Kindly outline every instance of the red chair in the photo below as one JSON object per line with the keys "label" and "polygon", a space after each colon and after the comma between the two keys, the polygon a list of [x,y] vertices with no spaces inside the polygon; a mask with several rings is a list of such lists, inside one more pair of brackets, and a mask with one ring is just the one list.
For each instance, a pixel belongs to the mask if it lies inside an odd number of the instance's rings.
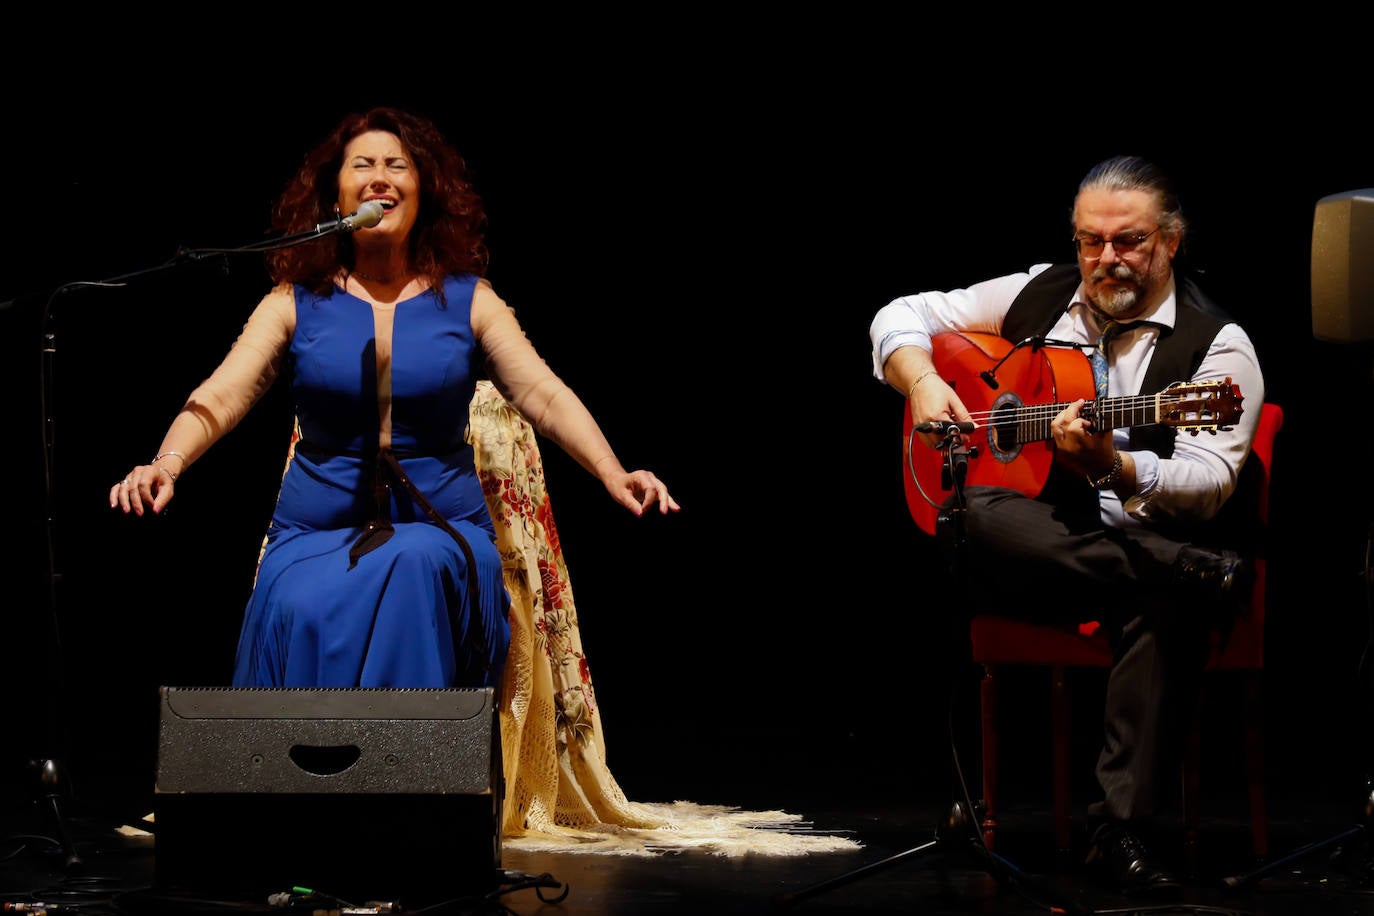
{"label": "red chair", "polygon": [[[972,617],[970,635],[973,660],[984,669],[980,689],[984,819],[983,836],[992,849],[998,825],[999,797],[998,673],[1007,666],[1038,666],[1048,669],[1050,681],[1053,793],[1053,827],[1057,850],[1066,854],[1071,848],[1071,802],[1070,795],[1071,699],[1069,675],[1071,668],[1110,668],[1113,652],[1095,623],[1071,627],[1033,624],[981,612]],[[1268,852],[1268,823],[1265,803],[1261,691],[1266,590],[1266,560],[1262,550],[1254,556],[1254,584],[1248,617],[1238,620],[1224,646],[1217,635],[1207,667],[1209,672],[1230,672],[1243,679],[1243,723],[1252,844],[1255,857],[1262,860]],[[1267,529],[1274,442],[1283,422],[1283,410],[1276,404],[1264,402],[1250,460],[1258,464],[1262,473],[1242,475],[1242,488],[1231,497],[1251,507],[1260,531]],[[1185,852],[1195,865],[1199,817],[1200,715],[1195,715],[1192,736],[1182,769]]]}

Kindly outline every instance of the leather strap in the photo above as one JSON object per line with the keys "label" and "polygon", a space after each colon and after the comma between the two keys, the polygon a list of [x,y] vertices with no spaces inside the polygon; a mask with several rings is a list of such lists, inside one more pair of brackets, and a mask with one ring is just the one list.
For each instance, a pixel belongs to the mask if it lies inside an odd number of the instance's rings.
{"label": "leather strap", "polygon": [[470,640],[481,650],[479,656],[487,675],[491,674],[485,637],[480,625],[480,585],[475,557],[467,540],[432,505],[408,476],[391,448],[381,448],[378,453],[374,478],[374,500],[376,509],[374,518],[367,523],[362,534],[356,539],[349,552],[350,570],[354,568],[363,556],[387,542],[395,532],[390,518],[391,510],[391,483],[398,483],[422,509],[432,522],[445,531],[458,543],[466,558],[469,595],[468,635]]}

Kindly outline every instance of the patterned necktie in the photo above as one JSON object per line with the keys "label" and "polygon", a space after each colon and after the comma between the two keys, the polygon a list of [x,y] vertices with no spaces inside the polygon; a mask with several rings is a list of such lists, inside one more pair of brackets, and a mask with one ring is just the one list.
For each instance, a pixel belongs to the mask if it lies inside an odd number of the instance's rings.
{"label": "patterned necktie", "polygon": [[1112,320],[1108,320],[1103,328],[1090,357],[1097,399],[1107,398],[1108,384],[1108,365],[1107,350],[1109,339],[1122,328],[1119,322]]}

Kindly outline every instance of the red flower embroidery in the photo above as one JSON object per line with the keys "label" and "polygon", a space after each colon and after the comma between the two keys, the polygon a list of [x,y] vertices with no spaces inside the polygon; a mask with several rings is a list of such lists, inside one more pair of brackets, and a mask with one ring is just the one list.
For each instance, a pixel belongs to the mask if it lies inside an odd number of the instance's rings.
{"label": "red flower embroidery", "polygon": [[546,559],[540,557],[538,561],[541,583],[548,606],[555,610],[562,610],[562,595],[564,588],[563,582],[559,577],[557,568]]}
{"label": "red flower embroidery", "polygon": [[556,556],[561,554],[561,544],[553,516],[550,499],[546,495],[536,508],[535,517],[545,531],[545,538],[552,553]]}

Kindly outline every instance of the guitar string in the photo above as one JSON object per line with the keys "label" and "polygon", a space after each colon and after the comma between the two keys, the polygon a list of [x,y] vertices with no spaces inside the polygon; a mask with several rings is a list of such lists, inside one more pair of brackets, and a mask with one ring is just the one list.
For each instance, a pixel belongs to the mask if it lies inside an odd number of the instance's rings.
{"label": "guitar string", "polygon": [[[1172,394],[1165,392],[1157,395],[1140,395],[1108,399],[1110,412],[1119,413],[1157,405],[1164,407],[1191,402],[1196,402],[1199,414],[1213,401],[1219,402],[1221,398],[1207,398],[1185,393]],[[969,412],[975,423],[1001,418],[1011,419],[1017,422],[1032,422],[1053,418],[1067,406],[1067,402],[1058,404],[1026,405],[1018,407]],[[1084,407],[1096,404],[1095,400],[1088,399]]]}

